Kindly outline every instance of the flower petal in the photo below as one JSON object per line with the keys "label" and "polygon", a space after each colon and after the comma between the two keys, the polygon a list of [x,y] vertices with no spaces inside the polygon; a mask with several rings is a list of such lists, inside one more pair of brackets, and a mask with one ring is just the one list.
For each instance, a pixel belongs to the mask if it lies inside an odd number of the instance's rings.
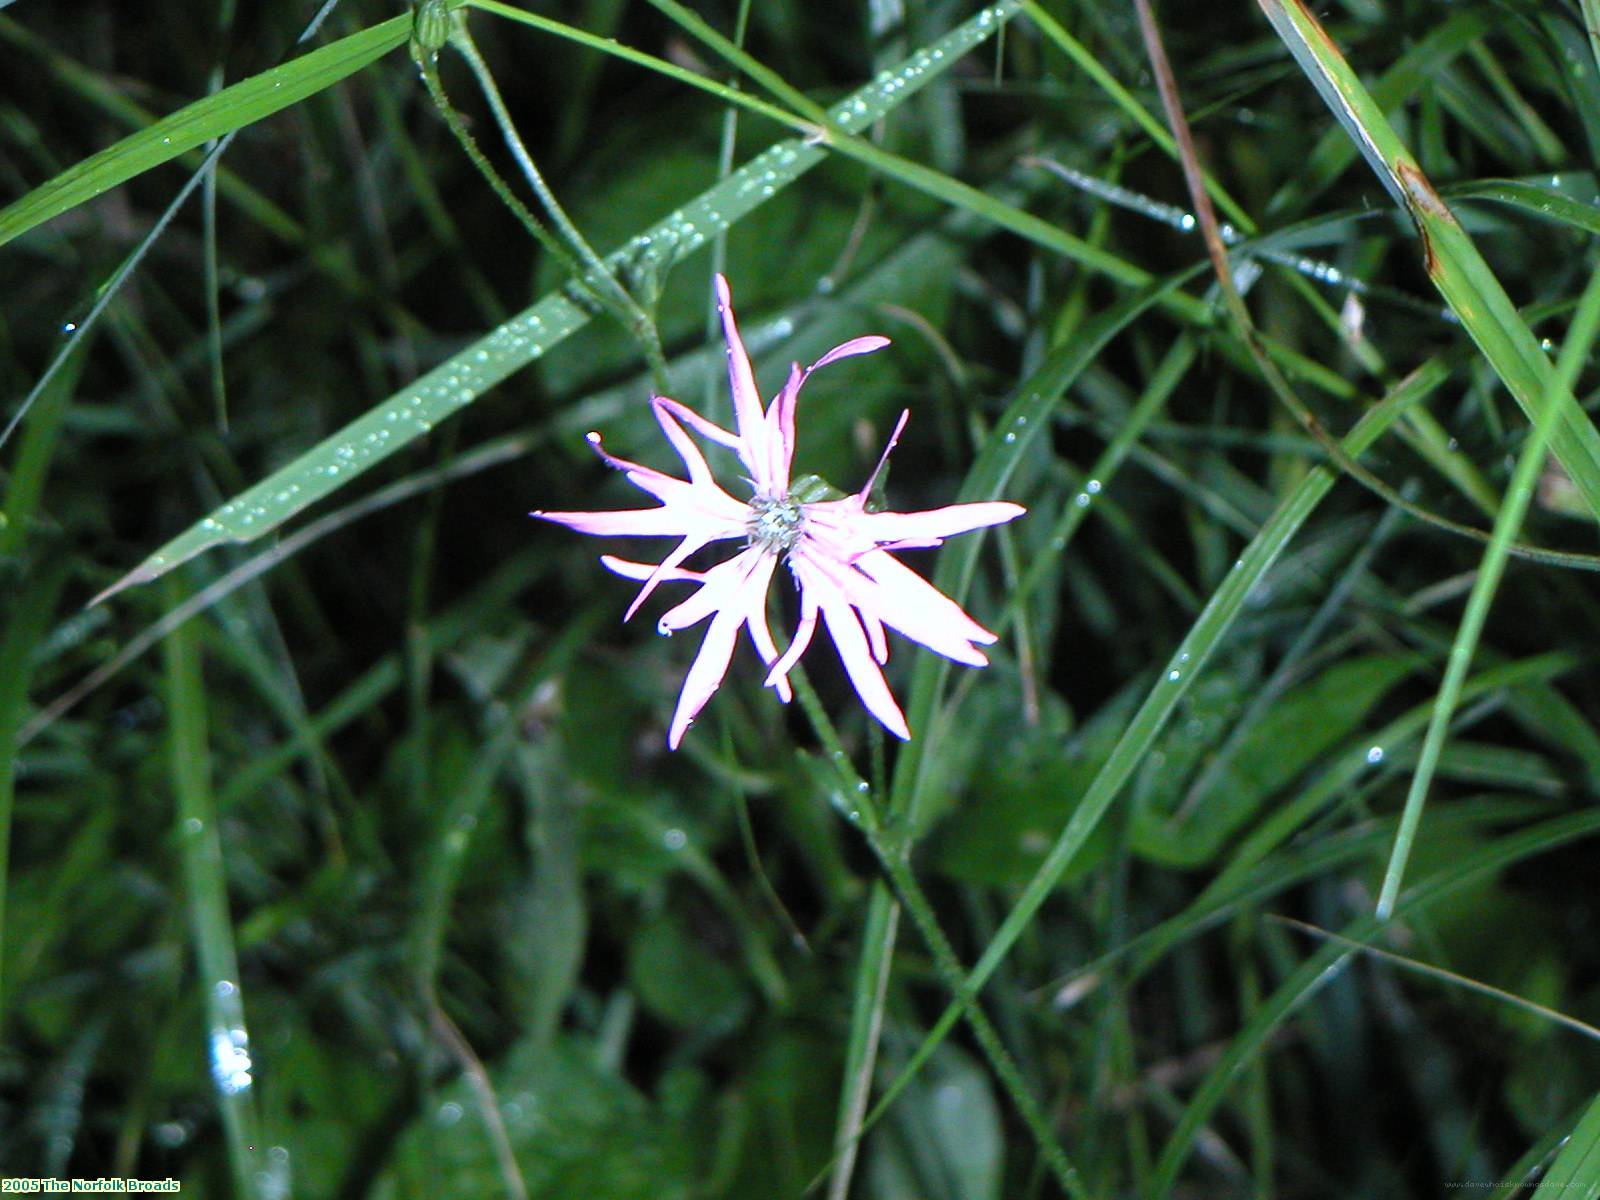
{"label": "flower petal", "polygon": [[685,536],[691,525],[699,525],[694,516],[674,507],[663,506],[654,509],[605,512],[569,512],[535,511],[528,513],[533,517],[562,524],[579,532],[601,536]]}
{"label": "flower petal", "polygon": [[676,709],[669,728],[668,748],[677,749],[687,728],[719,686],[727,671],[740,621],[740,614],[730,607],[718,612],[711,624],[684,682]]}
{"label": "flower petal", "polygon": [[859,514],[854,520],[863,539],[887,548],[896,544],[927,546],[950,536],[1011,521],[1025,513],[1027,509],[1013,503],[995,501],[951,505],[936,509],[907,513],[885,512]]}
{"label": "flower petal", "polygon": [[774,488],[783,493],[788,491],[791,467],[796,441],[794,420],[795,404],[799,390],[805,378],[797,363],[792,363],[789,379],[769,407],[766,418],[769,435],[769,464]]}
{"label": "flower petal", "polygon": [[689,725],[725,677],[738,629],[762,609],[775,560],[771,554],[753,555],[749,551],[721,565],[726,568],[742,561],[745,568],[742,578],[729,574],[733,587],[712,621],[697,656],[686,677],[669,730],[668,747],[676,749]]}
{"label": "flower petal", "polygon": [[788,648],[771,668],[764,682],[766,686],[787,686],[786,675],[808,647],[815,631],[819,610],[816,590],[808,591],[801,587],[801,615],[795,634]]}
{"label": "flower petal", "polygon": [[606,450],[598,433],[590,432],[585,438],[595,451],[608,465],[625,473],[630,482],[670,506],[696,510],[725,523],[740,524],[744,518],[746,506],[725,493],[711,478],[708,469],[703,479],[689,482],[619,457]]}
{"label": "flower petal", "polygon": [[855,610],[841,599],[824,594],[819,600],[825,622],[849,677],[864,705],[889,731],[903,740],[909,740],[911,736],[904,717],[870,652]]}
{"label": "flower petal", "polygon": [[[641,563],[626,560],[610,555],[601,555],[600,562],[608,569],[625,578],[642,581],[661,570],[659,564]],[[679,567],[660,573],[663,581],[699,581],[705,578],[705,573]]]}
{"label": "flower petal", "polygon": [[767,552],[759,547],[750,547],[736,556],[717,565],[706,572],[700,589],[664,614],[657,621],[658,632],[669,636],[676,631],[693,626],[728,605]]}
{"label": "flower petal", "polygon": [[[920,644],[955,661],[974,666],[985,666],[989,660],[972,643],[987,645],[999,639],[971,618],[961,607],[926,580],[886,552],[876,550],[858,559],[854,565],[856,578],[867,582],[862,591],[870,590],[870,604],[885,623]],[[855,603],[856,595],[847,589],[847,594]]]}
{"label": "flower petal", "polygon": [[909,417],[909,410],[903,410],[880,457],[879,461],[858,493],[860,500],[864,503],[868,497],[881,472],[886,464],[890,454],[896,445]]}
{"label": "flower petal", "polygon": [[739,452],[760,494],[771,494],[772,481],[769,468],[768,437],[761,404],[750,361],[735,321],[728,281],[719,273],[715,278],[715,291],[725,339],[731,392],[740,442]]}
{"label": "flower petal", "polygon": [[834,347],[802,371],[796,363],[791,365],[791,373],[784,387],[768,408],[767,421],[769,435],[777,444],[769,449],[774,471],[775,486],[787,491],[796,443],[795,416],[798,394],[809,375],[821,367],[842,358],[873,352],[890,344],[890,339],[879,335],[870,335],[853,339]]}
{"label": "flower petal", "polygon": [[661,407],[711,441],[737,451],[742,447],[738,435],[725,429],[679,402],[668,397],[661,396],[653,398]]}
{"label": "flower petal", "polygon": [[791,562],[802,589],[803,600],[809,599],[820,609],[842,663],[863,704],[892,733],[904,740],[909,740],[910,734],[903,715],[892,695],[871,652],[856,611],[837,587],[817,565],[800,558],[792,558]]}
{"label": "flower petal", "polygon": [[709,466],[700,450],[687,435],[666,405],[673,403],[664,397],[654,396],[651,400],[652,409],[662,430],[684,463],[692,483],[698,486],[709,486],[721,491],[711,474]]}
{"label": "flower petal", "polygon": [[[768,554],[752,574],[750,595],[746,623],[752,641],[762,661],[770,668],[778,658],[778,651],[768,623],[766,597],[771,577],[778,561],[776,555]],[[792,699],[792,688],[785,676],[771,682],[782,702],[787,703]],[[762,576],[758,583],[756,575]]]}
{"label": "flower petal", "polygon": [[688,557],[716,539],[712,537],[690,535],[685,537],[663,560],[646,579],[643,586],[625,612],[624,622],[629,621],[645,600],[663,580],[671,578],[671,572]]}
{"label": "flower petal", "polygon": [[868,335],[849,340],[831,349],[808,367],[805,373],[807,375],[823,366],[846,357],[870,353],[892,344],[889,338],[879,335]]}

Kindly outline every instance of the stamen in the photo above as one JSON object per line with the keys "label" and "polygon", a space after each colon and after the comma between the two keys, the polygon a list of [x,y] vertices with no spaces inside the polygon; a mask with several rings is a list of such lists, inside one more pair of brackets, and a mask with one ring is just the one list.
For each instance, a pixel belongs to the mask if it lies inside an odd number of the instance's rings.
{"label": "stamen", "polygon": [[776,553],[786,553],[799,541],[804,523],[804,505],[790,496],[772,497],[757,495],[750,500],[750,515],[747,522],[748,544],[759,544]]}

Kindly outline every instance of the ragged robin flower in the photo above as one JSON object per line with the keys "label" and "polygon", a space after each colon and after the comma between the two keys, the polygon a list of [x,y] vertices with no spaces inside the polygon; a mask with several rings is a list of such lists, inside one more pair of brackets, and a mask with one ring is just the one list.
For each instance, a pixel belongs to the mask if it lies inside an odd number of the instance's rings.
{"label": "ragged robin flower", "polygon": [[[730,432],[671,398],[657,396],[650,400],[656,419],[687,470],[687,481],[605,452],[597,432],[587,439],[604,460],[661,503],[655,508],[610,512],[539,511],[530,514],[593,535],[677,537],[680,543],[658,564],[632,562],[607,555],[600,560],[614,573],[644,582],[623,619],[629,619],[661,582],[692,582],[698,587],[657,621],[664,636],[710,618],[710,625],[683,685],[667,738],[673,749],[726,675],[739,629],[744,626],[768,671],[765,681],[786,702],[792,697],[787,673],[809,645],[821,615],[851,681],[866,708],[893,734],[907,740],[911,733],[880,669],[889,656],[886,626],[955,661],[977,667],[988,663],[979,647],[998,640],[950,599],[892,556],[898,550],[938,546],[946,537],[1013,520],[1026,510],[1008,502],[969,503],[910,513],[868,511],[867,500],[910,414],[903,411],[876,468],[858,493],[828,500],[812,481],[791,481],[798,393],[812,371],[843,358],[875,351],[889,344],[884,336],[859,336],[832,349],[805,370],[793,364],[787,383],[764,411],[734,317],[727,281],[718,274],[715,285],[725,340],[737,433]],[[780,655],[767,620],[767,589],[780,561],[786,564],[799,588],[800,619],[791,644]],[[723,491],[685,428],[738,454],[752,494],[742,501]],[[702,572],[682,566],[694,553],[720,540],[744,543],[736,555]]]}

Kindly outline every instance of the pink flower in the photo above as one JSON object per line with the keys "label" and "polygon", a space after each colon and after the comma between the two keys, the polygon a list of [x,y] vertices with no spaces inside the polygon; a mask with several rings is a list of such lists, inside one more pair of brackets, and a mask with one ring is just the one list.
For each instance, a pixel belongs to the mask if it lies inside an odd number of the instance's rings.
{"label": "pink flower", "polygon": [[[888,659],[887,626],[957,662],[983,667],[988,661],[979,647],[998,640],[943,594],[893,557],[893,550],[937,546],[948,536],[1010,521],[1026,510],[1006,502],[969,503],[912,513],[868,512],[866,501],[910,414],[903,412],[877,466],[859,493],[832,500],[813,499],[805,486],[790,490],[797,396],[810,372],[841,358],[872,352],[889,343],[883,336],[862,336],[835,347],[803,371],[795,364],[784,387],[763,413],[750,363],[735,323],[727,281],[718,274],[716,288],[726,343],[737,435],[669,398],[652,397],[654,415],[688,471],[687,481],[610,455],[595,432],[587,439],[606,462],[660,502],[657,508],[613,512],[535,512],[530,514],[596,536],[676,536],[681,542],[657,565],[603,556],[602,563],[619,575],[645,583],[624,616],[629,619],[660,582],[698,583],[696,591],[661,617],[657,627],[663,635],[712,619],[684,683],[667,738],[672,749],[725,677],[740,626],[746,627],[757,652],[769,669],[765,682],[786,702],[793,695],[786,675],[812,640],[820,614],[862,703],[887,729],[904,740],[911,734],[880,669]],[[766,618],[767,588],[780,559],[785,560],[800,589],[800,619],[791,645],[780,656]],[[721,489],[685,428],[735,451],[748,473],[752,496],[739,501]],[[681,566],[694,552],[723,539],[743,541],[740,552],[703,572]]]}

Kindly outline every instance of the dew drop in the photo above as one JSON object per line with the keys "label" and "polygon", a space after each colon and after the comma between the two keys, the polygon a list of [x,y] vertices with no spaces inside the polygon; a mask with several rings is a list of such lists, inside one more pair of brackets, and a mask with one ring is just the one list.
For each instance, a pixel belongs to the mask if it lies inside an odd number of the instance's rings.
{"label": "dew drop", "polygon": [[1366,753],[1366,760],[1368,764],[1377,764],[1383,761],[1385,754],[1384,748],[1375,745],[1368,749]]}

